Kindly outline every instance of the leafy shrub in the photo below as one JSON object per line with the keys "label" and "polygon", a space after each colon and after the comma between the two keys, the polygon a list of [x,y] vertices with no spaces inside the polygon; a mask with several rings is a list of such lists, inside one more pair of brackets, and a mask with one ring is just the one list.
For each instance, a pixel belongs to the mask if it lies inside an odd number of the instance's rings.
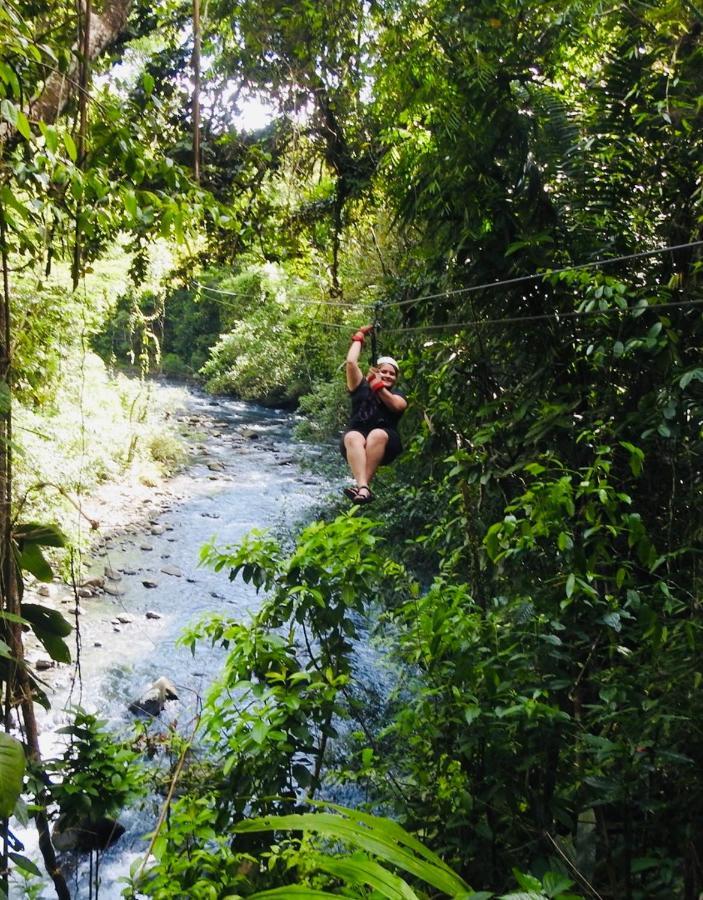
{"label": "leafy shrub", "polygon": [[235,327],[233,331],[221,337],[211,352],[210,358],[200,371],[206,380],[207,389],[215,393],[228,393],[245,400],[251,400],[274,406],[288,403],[295,399],[294,362],[289,353],[281,347],[281,330],[274,332],[266,322],[259,325],[241,322]]}
{"label": "leafy shrub", "polygon": [[185,378],[193,375],[193,371],[190,366],[174,353],[166,353],[162,356],[161,363],[161,370],[164,375],[176,378]]}
{"label": "leafy shrub", "polygon": [[151,456],[156,462],[161,463],[166,472],[172,472],[185,462],[187,455],[182,441],[172,433],[160,431],[152,435],[149,439],[147,445]]}
{"label": "leafy shrub", "polygon": [[118,739],[104,727],[106,723],[94,715],[78,710],[71,725],[59,729],[57,733],[70,735],[70,742],[62,757],[47,762],[47,771],[61,780],[51,786],[51,798],[58,804],[60,815],[67,825],[77,825],[85,821],[94,822],[105,816],[114,817],[132,800],[143,794],[145,787],[144,769],[140,765],[140,755],[131,748],[130,742]]}
{"label": "leafy shrub", "polygon": [[335,436],[344,428],[348,415],[349,400],[344,380],[340,376],[333,381],[316,381],[311,391],[299,399],[298,411],[304,418],[295,425],[295,436],[304,440],[321,440]]}

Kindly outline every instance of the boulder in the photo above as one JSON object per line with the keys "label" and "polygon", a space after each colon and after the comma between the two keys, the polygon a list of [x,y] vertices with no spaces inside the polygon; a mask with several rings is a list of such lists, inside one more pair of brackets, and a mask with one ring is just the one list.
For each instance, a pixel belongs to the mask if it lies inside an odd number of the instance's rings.
{"label": "boulder", "polygon": [[105,584],[105,576],[93,576],[84,579],[81,581],[80,586],[82,588],[103,588]]}
{"label": "boulder", "polygon": [[104,850],[113,845],[125,832],[125,827],[118,821],[109,817],[101,817],[93,821],[87,818],[74,825],[68,824],[63,816],[59,816],[52,831],[52,842],[58,851],[80,850],[81,851]]}
{"label": "boulder", "polygon": [[129,707],[130,712],[139,715],[153,717],[158,716],[163,709],[167,700],[177,700],[178,696],[175,687],[171,681],[165,677],[161,677],[151,684],[138,700],[132,702]]}

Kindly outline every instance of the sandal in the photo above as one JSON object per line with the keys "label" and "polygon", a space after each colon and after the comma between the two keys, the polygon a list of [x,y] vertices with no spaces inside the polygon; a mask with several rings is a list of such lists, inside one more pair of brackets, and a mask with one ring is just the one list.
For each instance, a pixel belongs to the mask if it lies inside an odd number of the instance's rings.
{"label": "sandal", "polygon": [[343,488],[343,492],[350,500],[355,501],[357,497],[358,492],[358,488],[355,486],[352,486]]}
{"label": "sandal", "polygon": [[357,504],[362,505],[372,502],[375,498],[367,485],[361,485],[357,490],[353,502]]}

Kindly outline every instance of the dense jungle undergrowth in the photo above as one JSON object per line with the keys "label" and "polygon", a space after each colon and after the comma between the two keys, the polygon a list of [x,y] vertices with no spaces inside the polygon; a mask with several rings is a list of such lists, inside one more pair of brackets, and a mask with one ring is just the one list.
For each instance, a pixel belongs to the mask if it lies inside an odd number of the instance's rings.
{"label": "dense jungle undergrowth", "polygon": [[[305,412],[304,434],[331,442],[344,419],[342,363],[353,330],[375,321],[378,350],[398,357],[410,406],[403,422],[405,453],[379,480],[372,514],[333,506],[289,542],[254,533],[238,547],[206,547],[204,561],[257,586],[263,605],[251,622],[217,617],[187,626],[187,644],[221,643],[228,658],[204,705],[197,733],[177,738],[164,816],[124,890],[133,897],[566,897],[699,900],[703,892],[703,693],[701,595],[703,400],[701,289],[703,11],[690,1],[504,0],[281,3],[276,0],[211,0],[204,8],[177,0],[37,4],[8,0],[0,8],[0,425],[3,740],[0,744],[0,815],[34,815],[47,871],[60,898],[70,895],[50,842],[50,823],[60,812],[89,819],[116,808],[138,788],[139,754],[110,740],[93,720],[77,719],[68,766],[49,770],[40,757],[33,703],[48,701],[23,656],[22,628],[33,630],[55,659],[70,664],[70,627],[62,616],[22,601],[25,579],[52,577],[43,550],[58,554],[69,543],[46,497],[71,494],[87,467],[108,478],[125,456],[84,465],[85,431],[124,423],[123,437],[149,405],[110,373],[123,365],[202,379],[213,391]],[[369,641],[367,616],[393,672],[389,691],[369,698],[354,647]],[[32,868],[5,829],[2,883]],[[40,444],[67,459],[52,477],[37,462]],[[57,417],[76,420],[64,451],[50,426]],[[329,806],[350,784],[359,788],[357,810]],[[254,102],[267,123],[253,128],[243,116]],[[114,399],[113,414],[98,402],[97,390]]]}

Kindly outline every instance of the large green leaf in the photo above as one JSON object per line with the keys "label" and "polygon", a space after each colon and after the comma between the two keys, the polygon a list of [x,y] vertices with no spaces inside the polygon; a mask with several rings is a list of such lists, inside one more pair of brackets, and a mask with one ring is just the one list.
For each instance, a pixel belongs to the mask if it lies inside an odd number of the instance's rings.
{"label": "large green leaf", "polygon": [[72,632],[72,627],[68,621],[57,611],[40,604],[26,603],[21,603],[21,613],[24,619],[29,622],[36,634],[40,631],[62,637],[68,636]]}
{"label": "large green leaf", "polygon": [[396,822],[386,817],[376,816],[356,810],[352,811],[337,804],[313,801],[313,805],[324,807],[335,810],[343,815],[352,815],[355,820],[365,824],[370,828],[382,827],[385,832],[400,844],[409,848],[449,874],[455,875],[452,869],[435,853]]}
{"label": "large green leaf", "polygon": [[285,830],[311,831],[355,845],[384,861],[413,875],[451,896],[471,894],[471,890],[466,883],[430,851],[424,848],[422,855],[415,852],[415,839],[396,824],[387,819],[360,814],[342,807],[335,807],[342,815],[325,813],[295,814],[276,817],[266,817],[240,822],[233,830],[239,833]]}
{"label": "large green leaf", "polygon": [[[327,872],[345,882],[354,885],[368,885],[389,900],[418,900],[417,895],[407,883],[401,878],[364,854],[358,853],[351,856],[326,856],[321,854],[311,858],[313,862],[322,870]],[[307,854],[305,859],[311,859]]]}
{"label": "large green leaf", "polygon": [[22,616],[29,624],[38,639],[43,645],[52,659],[58,662],[67,663],[71,661],[70,649],[63,639],[71,633],[72,627],[64,617],[57,611],[39,604],[23,603],[21,607]]}
{"label": "large green leaf", "polygon": [[65,547],[67,543],[67,538],[58,526],[54,524],[45,524],[33,522],[29,522],[16,525],[13,530],[13,536],[22,549],[29,544],[54,547]]}
{"label": "large green leaf", "polygon": [[25,769],[25,754],[21,743],[10,735],[0,732],[0,818],[6,818],[11,815],[21,791]]}
{"label": "large green leaf", "polygon": [[8,384],[4,381],[0,381],[0,415],[3,415],[9,412],[11,405],[11,392]]}
{"label": "large green leaf", "polygon": [[28,873],[37,877],[41,877],[42,873],[33,861],[21,854],[10,851],[9,856],[15,863],[18,868]]}
{"label": "large green leaf", "polygon": [[53,577],[53,572],[49,564],[43,555],[39,546],[34,544],[30,544],[20,551],[18,560],[20,569],[31,574],[40,581],[47,583],[52,581]]}
{"label": "large green leaf", "polygon": [[329,892],[312,889],[304,886],[296,885],[292,885],[268,890],[250,895],[250,900],[267,900],[267,898],[285,898],[292,897],[301,898],[301,900],[317,900],[317,898],[339,898],[340,895]]}

